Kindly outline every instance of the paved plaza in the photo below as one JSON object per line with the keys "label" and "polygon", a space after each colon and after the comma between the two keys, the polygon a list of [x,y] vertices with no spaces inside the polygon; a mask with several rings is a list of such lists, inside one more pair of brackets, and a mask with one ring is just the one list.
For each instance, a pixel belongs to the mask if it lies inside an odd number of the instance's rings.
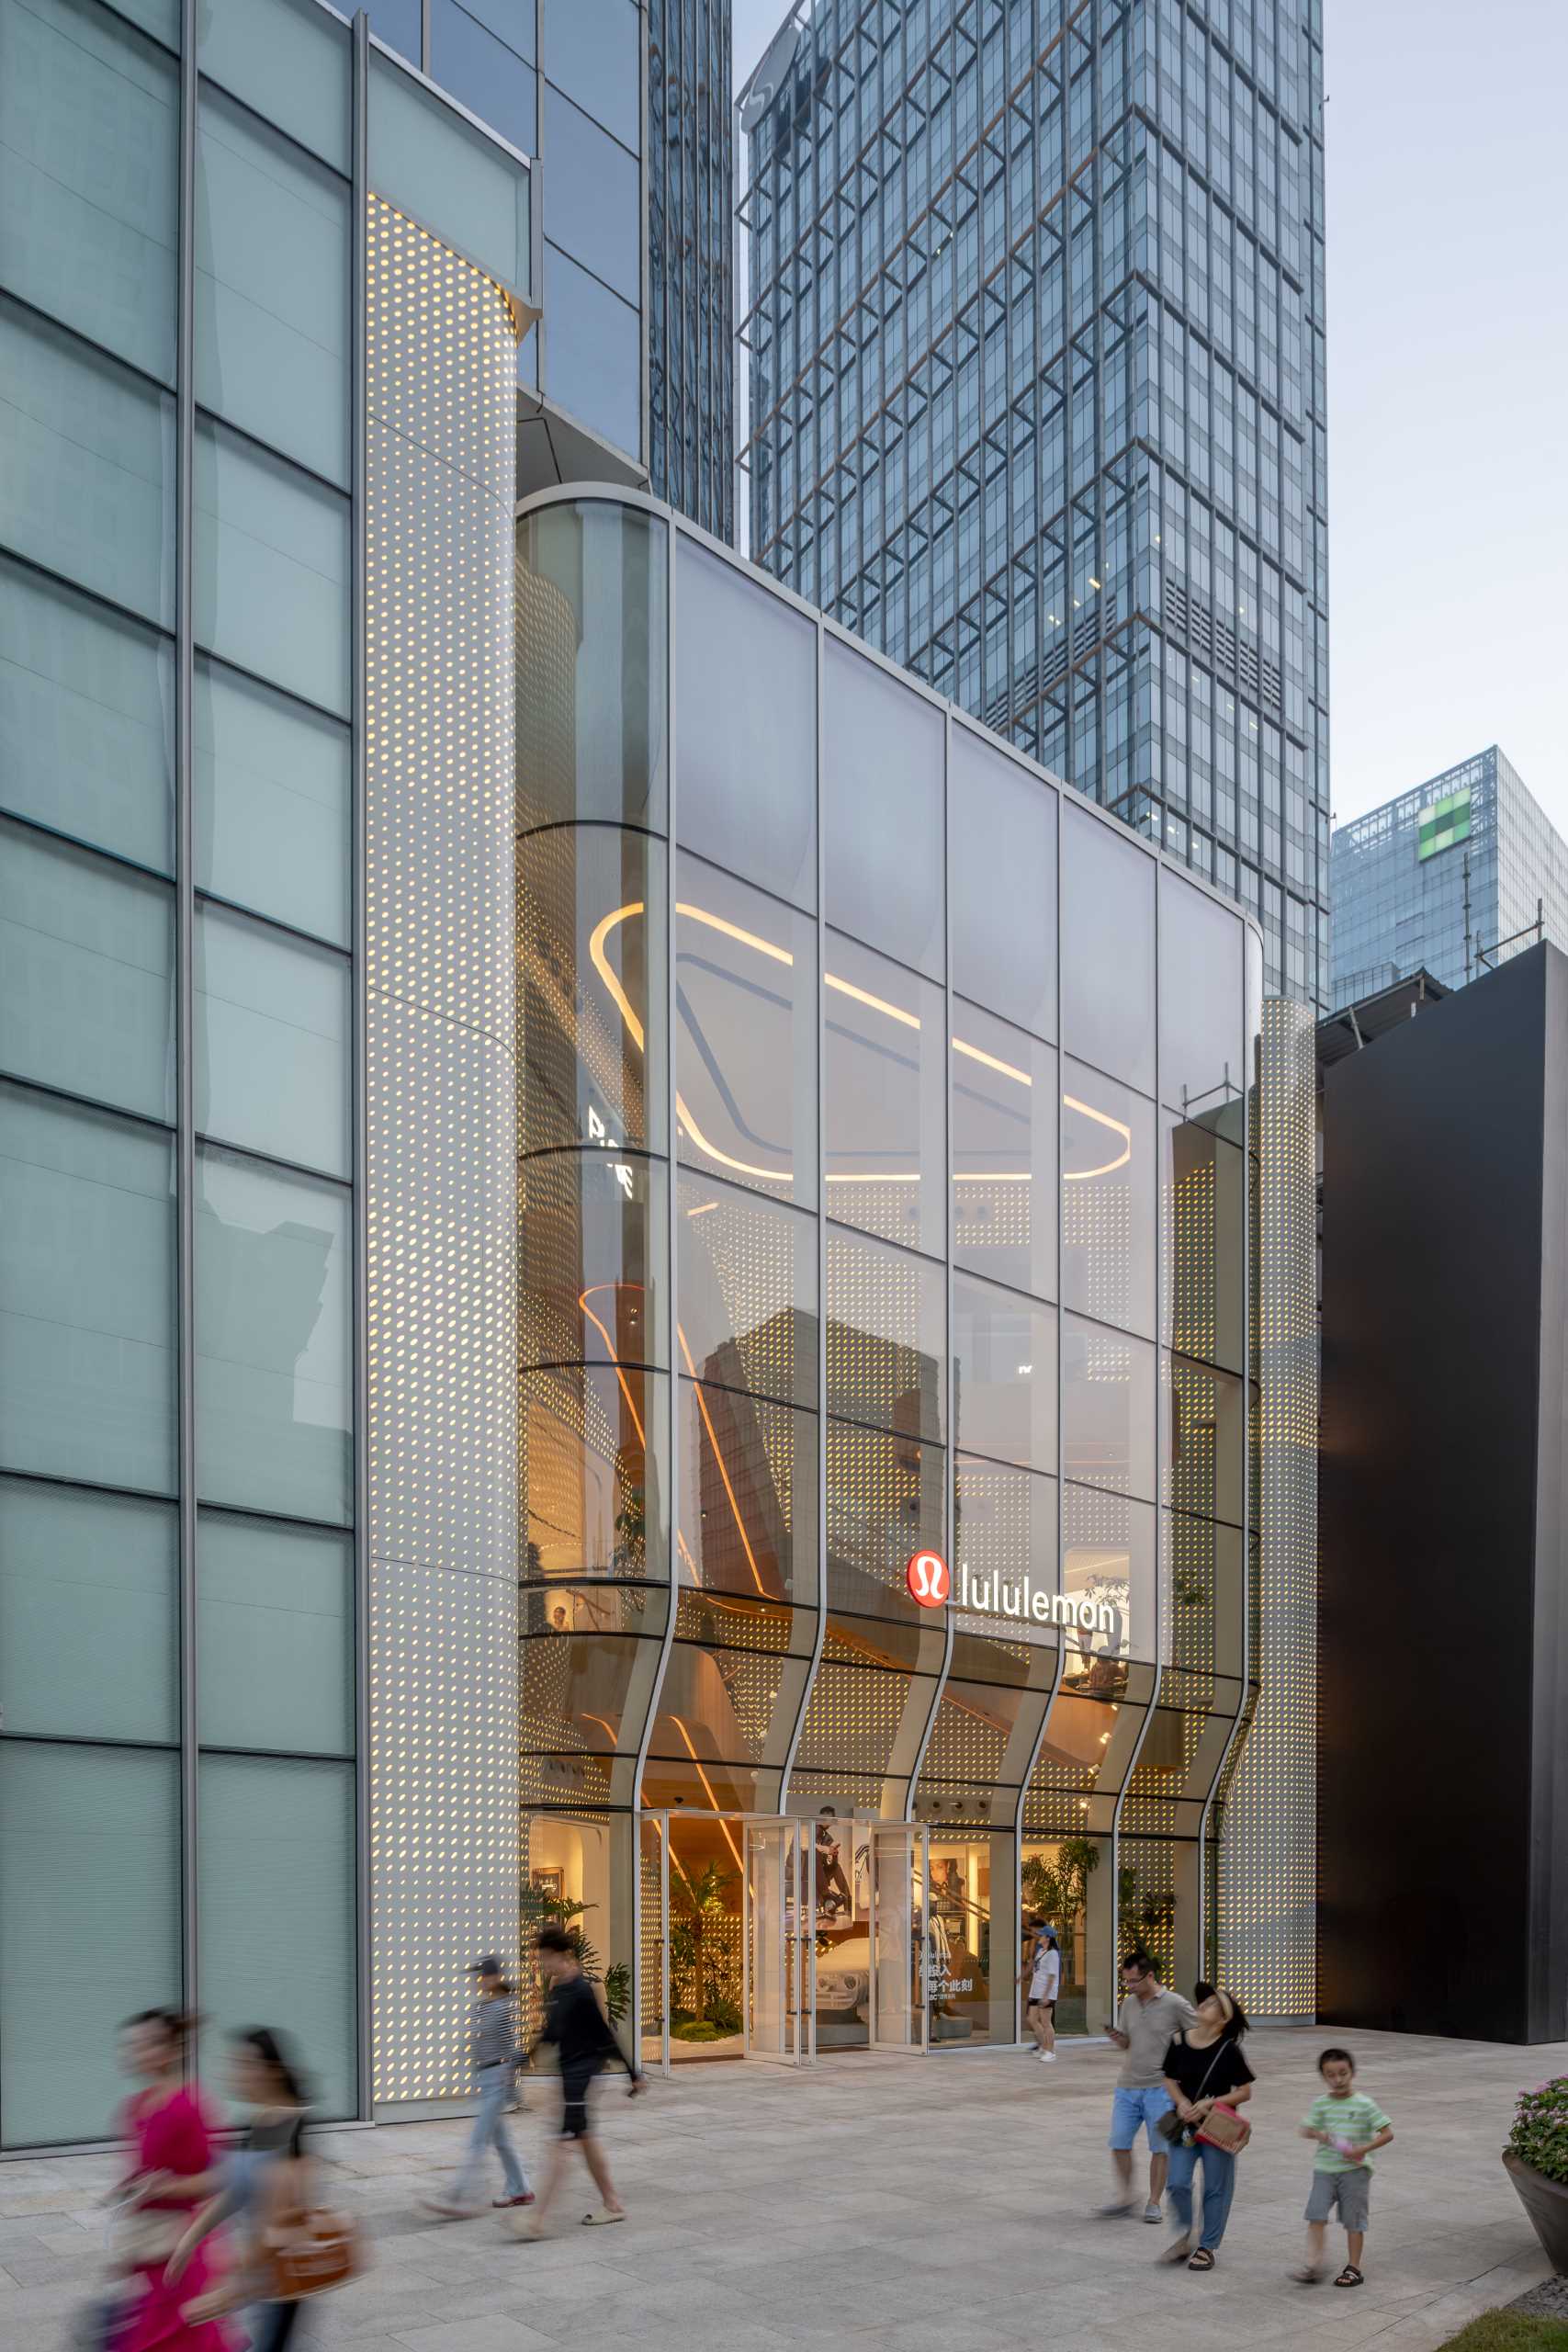
{"label": "paved plaza", "polygon": [[[569,2343],[574,2352],[750,2352],[807,2344],[942,2352],[971,2343],[1147,2347],[1376,2345],[1382,2352],[1430,2352],[1476,2312],[1513,2299],[1547,2272],[1498,2157],[1517,2088],[1568,2068],[1568,2047],[1527,2050],[1375,2034],[1353,2036],[1363,2082],[1393,2116],[1397,2137],[1378,2165],[1366,2287],[1354,2292],[1291,2285],[1312,2154],[1294,2130],[1314,2090],[1314,2055],[1331,2034],[1313,2029],[1259,2029],[1248,2044],[1260,2080],[1228,2237],[1211,2278],[1156,2267],[1163,2233],[1093,2216],[1109,2189],[1104,2138],[1117,2056],[1104,2047],[1071,2047],[1050,2069],[1020,2053],[835,2057],[801,2075],[739,2064],[686,2067],[629,2105],[612,2077],[602,2115],[630,2222],[608,2232],[576,2227],[586,2192],[561,2208],[559,2237],[533,2246],[513,2244],[491,2217],[444,2226],[423,2218],[416,2202],[455,2163],[464,2127],[449,2121],[321,2134],[333,2199],[365,2216],[376,2257],[367,2276],[318,2306],[302,2341],[373,2352],[520,2352]],[[90,2280],[102,2222],[93,2200],[115,2171],[112,2156],[0,2164],[0,2343],[7,2352],[60,2352]],[[553,2106],[554,2084],[536,2084],[519,2128],[532,2166]]]}

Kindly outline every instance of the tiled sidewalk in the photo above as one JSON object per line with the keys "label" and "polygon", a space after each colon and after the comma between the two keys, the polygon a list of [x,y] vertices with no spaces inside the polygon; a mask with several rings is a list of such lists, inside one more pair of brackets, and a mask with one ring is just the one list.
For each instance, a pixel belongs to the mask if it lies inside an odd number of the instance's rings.
{"label": "tiled sidewalk", "polygon": [[[1353,2035],[1364,2083],[1393,2118],[1397,2142],[1380,2158],[1363,2290],[1292,2286],[1312,2151],[1293,2132],[1314,2088],[1314,2056],[1330,2034],[1317,2029],[1260,2029],[1248,2045],[1260,2079],[1228,2237],[1213,2277],[1159,2269],[1156,2230],[1093,2217],[1109,2187],[1104,2141],[1116,2055],[1100,2047],[1072,2048],[1050,2069],[1020,2053],[831,2058],[804,2075],[739,2064],[688,2067],[630,2105],[613,2077],[604,2092],[603,2126],[631,2218],[626,2227],[586,2233],[573,2223],[586,2193],[562,2207],[558,2238],[517,2245],[489,2218],[443,2227],[420,2215],[416,2199],[454,2165],[464,2126],[447,2122],[322,2134],[334,2199],[366,2216],[377,2258],[366,2278],[318,2305],[296,2346],[353,2343],[362,2352],[737,2352],[815,2345],[932,2352],[1015,2341],[1093,2352],[1102,2346],[1378,2346],[1381,2352],[1431,2352],[1476,2312],[1512,2299],[1547,2269],[1497,2158],[1517,2088],[1568,2068],[1568,2047],[1529,2051],[1381,2035]],[[60,2352],[91,2284],[101,2222],[93,2201],[115,2166],[106,2156],[0,2165],[0,2343],[6,2352]],[[537,2086],[519,2132],[531,2161],[547,2128],[552,2086]]]}

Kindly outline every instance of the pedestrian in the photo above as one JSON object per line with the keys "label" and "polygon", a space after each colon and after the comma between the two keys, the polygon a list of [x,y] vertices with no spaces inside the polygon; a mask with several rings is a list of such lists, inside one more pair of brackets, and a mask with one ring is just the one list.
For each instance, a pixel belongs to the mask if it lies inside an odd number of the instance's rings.
{"label": "pedestrian", "polygon": [[1043,2063],[1055,2063],[1055,2017],[1061,1979],[1061,1957],[1059,1942],[1049,1923],[1037,1918],[1028,1962],[1029,1985],[1025,2019],[1037,2043],[1037,2055]]}
{"label": "pedestrian", "polygon": [[1317,2066],[1325,2086],[1302,2121],[1302,2135],[1317,2143],[1311,2191],[1304,2213],[1308,2225],[1305,2264],[1292,2275],[1300,2284],[1318,2284],[1325,2274],[1326,2223],[1337,2210],[1347,2234],[1347,2262],[1333,2283],[1345,2290],[1364,2284],[1362,2256],[1369,2220],[1372,2152],[1389,2144],[1393,2136],[1390,2120],[1371,2097],[1355,2089],[1355,2061],[1347,2050],[1332,2046],[1322,2052]]}
{"label": "pedestrian", "polygon": [[553,2145],[536,2213],[513,2218],[511,2225],[521,2239],[531,2240],[547,2236],[546,2221],[562,2185],[573,2143],[580,2149],[602,2203],[582,2216],[585,2226],[607,2225],[624,2221],[626,2213],[613,2183],[602,2145],[592,2125],[588,2104],[592,2079],[607,2064],[619,2064],[629,2075],[629,2096],[646,2089],[645,2076],[621,2047],[582,1970],[578,1947],[567,1930],[553,1924],[541,1929],[535,1942],[538,1966],[548,1986],[545,2019],[533,2048],[547,2043],[555,2049],[559,2065],[563,2105],[560,2135]]}
{"label": "pedestrian", "polygon": [[[1195,2023],[1171,2039],[1163,2062],[1164,2086],[1171,2102],[1176,2129],[1169,2129],[1168,2186],[1176,2233],[1161,2259],[1200,2272],[1213,2271],[1233,2199],[1238,2144],[1247,2134],[1237,2110],[1250,2097],[1255,2076],[1239,2046],[1248,2023],[1238,2005],[1224,1991],[1201,1984]],[[1194,2177],[1200,2165],[1202,2173],[1202,2223],[1198,2247],[1191,2246]]]}
{"label": "pedestrian", "polygon": [[[299,2301],[271,2295],[273,2256],[309,2209],[314,2167],[303,2143],[310,2094],[276,2031],[262,2027],[233,2035],[231,2045],[231,2086],[235,2098],[253,2111],[242,2148],[223,2165],[220,2191],[197,2212],[170,2258],[164,2276],[172,2285],[186,2278],[186,2316],[213,2315],[245,2302],[250,2352],[282,2352],[293,2335],[301,2306]],[[224,2221],[237,2218],[243,2221],[247,2244],[235,2275],[214,2294],[197,2301],[187,2280],[196,2250]]]}
{"label": "pedestrian", "polygon": [[1171,2102],[1163,2079],[1164,2057],[1172,2036],[1194,2023],[1196,2012],[1183,1997],[1160,1984],[1155,1960],[1140,1947],[1128,1953],[1122,1964],[1123,1993],[1117,2022],[1103,2027],[1108,2038],[1125,2053],[1114,2095],[1110,2141],[1119,2193],[1100,2211],[1105,2216],[1131,2218],[1135,2207],[1132,2152],[1141,2125],[1151,2151],[1147,2199],[1142,2213],[1145,2222],[1158,2225],[1168,2167],[1167,2147],[1158,2129],[1160,2117],[1170,2111]]}
{"label": "pedestrian", "polygon": [[486,2153],[493,2144],[501,2159],[504,2194],[491,2202],[497,2210],[531,2205],[535,2200],[504,2120],[523,2052],[518,2041],[513,1987],[503,1978],[500,1956],[491,1953],[471,1963],[468,1973],[478,1981],[470,2024],[470,2070],[479,2100],[463,2162],[449,2198],[424,2199],[424,2210],[443,2220],[468,2219],[479,2210]]}
{"label": "pedestrian", "polygon": [[131,2164],[119,2187],[123,2232],[118,2258],[127,2290],[113,2344],[121,2352],[228,2352],[233,2339],[220,2319],[186,2316],[181,2306],[207,2288],[212,2278],[206,2246],[197,2246],[182,2281],[168,2279],[165,2267],[195,2206],[208,2199],[219,2180],[212,2119],[197,2085],[188,2077],[187,2052],[197,2020],[181,2009],[155,2008],[134,2015],[121,2030],[121,2065],[141,2086],[124,2109],[124,2129],[131,2149]]}

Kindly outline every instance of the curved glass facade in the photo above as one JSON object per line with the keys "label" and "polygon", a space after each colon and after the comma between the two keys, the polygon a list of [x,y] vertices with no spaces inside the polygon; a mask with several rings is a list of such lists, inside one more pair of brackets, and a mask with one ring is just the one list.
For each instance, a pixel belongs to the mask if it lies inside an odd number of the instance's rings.
{"label": "curved glass facade", "polygon": [[[1096,2026],[1113,1985],[1116,1939],[1137,1937],[1188,1979],[1206,1954],[1205,1828],[1248,1676],[1248,1177],[1244,1125],[1258,1022],[1243,917],[913,684],[647,502],[557,496],[520,513],[517,895],[524,1561],[522,1729],[527,1908],[574,1910],[645,2030],[757,2044],[760,1826],[808,1816],[819,2036],[855,2039],[854,1986],[874,1974],[863,1906],[898,1824],[914,1852],[919,2041],[1013,2041],[1021,1905],[1054,1919],[1066,1960],[1061,2024]],[[919,1591],[923,1552],[952,1571],[948,1595]]]}

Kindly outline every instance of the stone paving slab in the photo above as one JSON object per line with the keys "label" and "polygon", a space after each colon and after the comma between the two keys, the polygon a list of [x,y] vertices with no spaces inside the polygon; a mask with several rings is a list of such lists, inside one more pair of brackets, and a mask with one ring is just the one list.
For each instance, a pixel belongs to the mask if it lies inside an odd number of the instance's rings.
{"label": "stone paving slab", "polygon": [[[821,2345],[856,2352],[952,2352],[955,2341],[1051,2340],[1076,2352],[1147,2342],[1166,2352],[1206,2352],[1220,2340],[1271,2351],[1432,2352],[1477,2312],[1517,2299],[1548,2274],[1498,2156],[1518,2087],[1568,2069],[1568,2048],[1521,2050],[1417,2037],[1352,2035],[1363,2082],[1392,2115],[1397,2138],[1378,2165],[1364,2290],[1294,2287],[1312,2152],[1294,2129],[1316,2089],[1314,2061],[1326,2030],[1261,2028],[1248,2044],[1259,2082],[1229,2232],[1213,2276],[1160,2269],[1161,2232],[1094,2216],[1110,2188],[1105,2140],[1117,2054],[1094,2045],[1068,2046],[1054,2068],[1019,2052],[950,2053],[927,2059],[835,2054],[807,2074],[757,2065],[688,2066],[633,2105],[606,2085],[601,2123],[632,2219],[623,2230],[583,2233],[572,2220],[592,2201],[585,2180],[561,2209],[561,2233],[541,2245],[517,2245],[492,2216],[441,2226],[418,2209],[455,2167],[467,2126],[446,2120],[320,2134],[333,2198],[366,2218],[374,2259],[365,2278],[318,2305],[294,2341],[301,2352],[525,2352],[566,2343],[579,2352],[795,2352]],[[0,2342],[7,2352],[64,2352],[73,2318],[92,2291],[102,2223],[96,2200],[117,2173],[112,2154],[0,2163]],[[553,2086],[540,2085],[514,2131],[535,2169],[550,2123]]]}

